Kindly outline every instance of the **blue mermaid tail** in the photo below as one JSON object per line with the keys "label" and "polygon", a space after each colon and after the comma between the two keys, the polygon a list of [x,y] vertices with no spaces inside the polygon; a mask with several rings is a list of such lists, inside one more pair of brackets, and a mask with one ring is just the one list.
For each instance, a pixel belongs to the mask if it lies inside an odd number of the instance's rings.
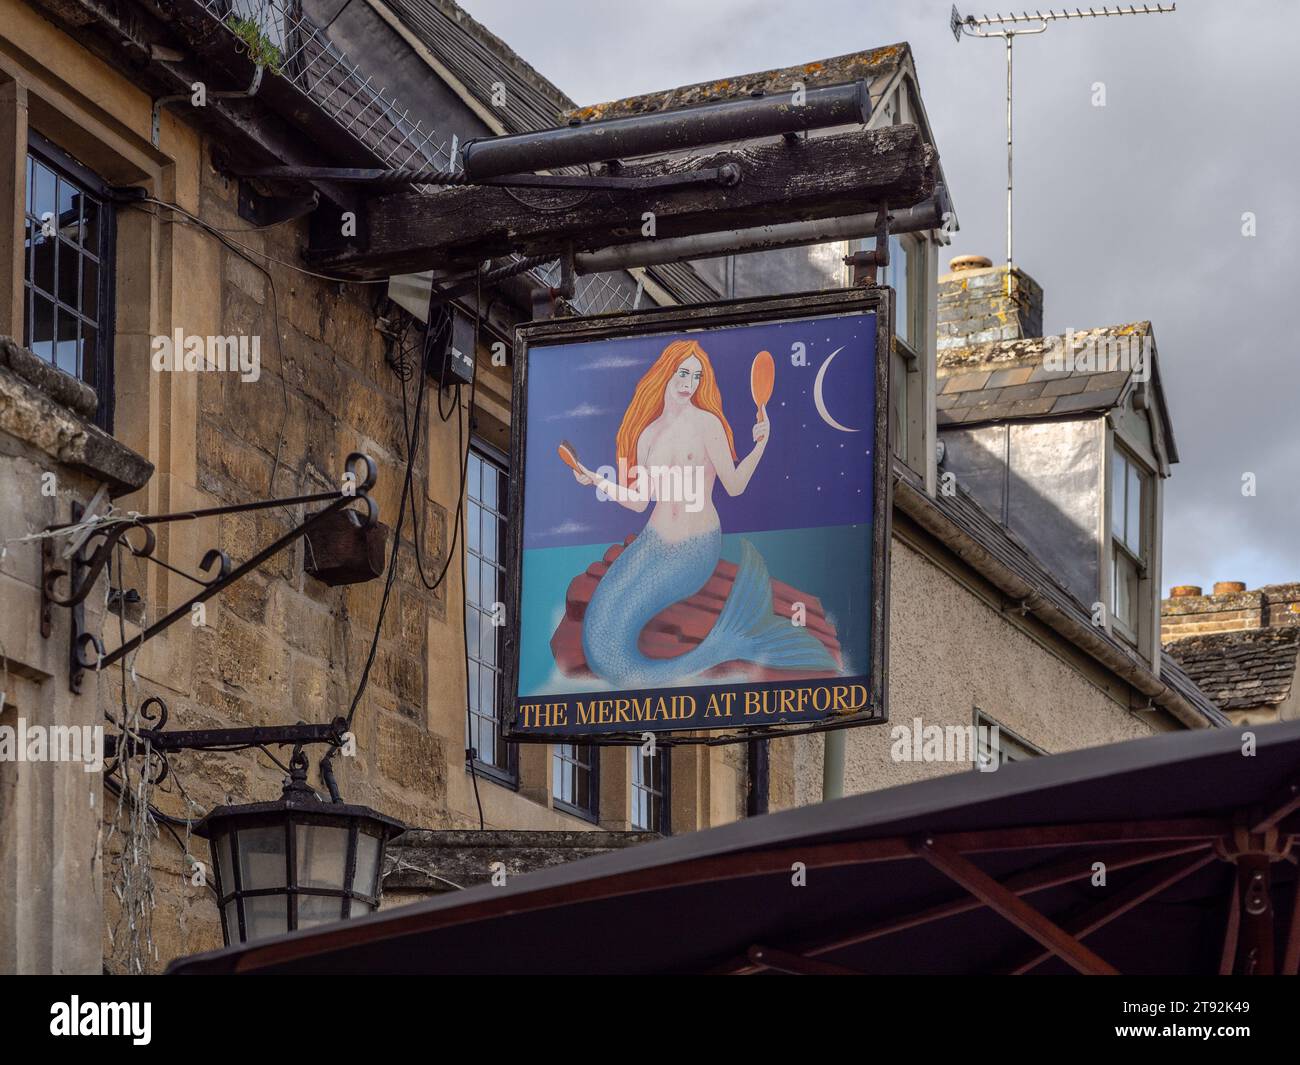
{"label": "blue mermaid tail", "polygon": [[808,631],[773,613],[770,578],[762,557],[748,540],[741,540],[741,560],[732,589],[712,629],[698,646],[675,658],[653,659],[640,652],[637,641],[646,624],[659,612],[699,591],[712,576],[721,554],[721,533],[718,529],[678,542],[667,542],[648,526],[621,554],[598,583],[583,618],[582,643],[587,665],[596,675],[619,688],[666,686],[728,661],[742,661],[779,669],[838,672],[839,666],[824,645]]}

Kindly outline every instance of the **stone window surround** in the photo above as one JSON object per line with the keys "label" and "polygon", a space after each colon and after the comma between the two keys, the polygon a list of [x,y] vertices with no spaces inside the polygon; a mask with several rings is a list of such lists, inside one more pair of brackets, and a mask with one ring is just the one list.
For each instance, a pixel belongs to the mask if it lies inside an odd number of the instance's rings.
{"label": "stone window surround", "polygon": [[[50,142],[37,129],[29,128],[27,155],[35,164],[56,175],[57,179],[81,189],[99,202],[98,238],[96,247],[87,249],[98,265],[95,314],[87,316],[82,308],[63,311],[61,279],[55,282],[56,290],[49,294],[59,309],[60,316],[69,314],[95,330],[98,339],[92,350],[78,354],[78,363],[87,358],[93,361],[95,384],[90,386],[96,395],[97,407],[92,413],[99,425],[111,433],[113,389],[111,348],[114,307],[112,256],[115,245],[114,221],[115,209],[107,200],[105,184],[99,176]],[[70,254],[84,258],[79,241],[76,249],[59,240],[59,260]],[[56,356],[51,350],[50,364],[59,372],[79,381],[86,381],[85,371],[78,375],[58,368]],[[24,299],[23,337],[33,324],[28,319],[32,305]],[[38,283],[24,271],[25,285],[29,290]],[[29,196],[32,189],[24,189]]]}
{"label": "stone window surround", "polygon": [[[174,168],[84,98],[73,93],[50,69],[0,53],[0,142],[12,145],[13,166],[0,172],[0,202],[8,205],[0,217],[0,247],[11,251],[0,264],[0,335],[22,337],[23,316],[22,231],[28,135],[32,130],[77,159],[107,183],[141,185],[152,195],[168,199],[174,191]],[[152,456],[158,451],[150,439],[148,410],[158,399],[149,393],[161,383],[149,380],[147,360],[123,360],[118,357],[128,344],[137,344],[141,335],[153,335],[155,319],[161,311],[160,287],[161,271],[155,273],[156,259],[171,241],[146,212],[123,211],[119,213],[114,269],[117,276],[116,313],[112,361],[123,370],[115,382],[115,398],[121,430],[113,435],[117,442],[141,455]],[[52,375],[22,374],[55,402],[82,421],[93,421],[94,411],[85,407],[94,390],[51,367]]]}

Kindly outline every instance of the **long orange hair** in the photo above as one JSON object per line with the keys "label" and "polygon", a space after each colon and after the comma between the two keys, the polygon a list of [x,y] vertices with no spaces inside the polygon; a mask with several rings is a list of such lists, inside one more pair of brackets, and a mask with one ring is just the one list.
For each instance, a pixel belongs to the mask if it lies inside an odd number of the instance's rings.
{"label": "long orange hair", "polygon": [[718,418],[724,429],[733,460],[737,458],[732,430],[723,412],[722,400],[715,373],[707,354],[696,340],[678,340],[669,344],[639,381],[616,436],[616,454],[619,482],[625,487],[629,486],[626,480],[627,472],[637,463],[636,447],[642,432],[663,413],[664,394],[670,380],[682,363],[693,356],[701,362],[701,380],[692,397],[692,404]]}

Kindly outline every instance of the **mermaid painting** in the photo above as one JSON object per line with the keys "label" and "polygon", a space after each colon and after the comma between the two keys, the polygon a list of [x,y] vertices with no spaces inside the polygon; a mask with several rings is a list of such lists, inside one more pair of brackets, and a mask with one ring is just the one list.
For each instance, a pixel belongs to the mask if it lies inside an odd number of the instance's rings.
{"label": "mermaid painting", "polygon": [[739,460],[713,367],[699,341],[683,339],[670,342],[637,384],[616,436],[616,481],[582,464],[571,446],[563,442],[558,450],[580,484],[597,488],[598,496],[639,514],[652,511],[644,527],[598,582],[582,619],[582,646],[589,669],[617,689],[675,685],[724,663],[739,662],[780,670],[838,673],[839,666],[822,642],[790,619],[773,612],[771,581],[763,558],[749,540],[742,540],[738,571],[728,597],[711,630],[698,645],[673,658],[651,658],[637,644],[643,628],[661,611],[696,594],[710,579],[721,557],[722,529],[712,497],[717,482],[733,497],[748,489],[770,442],[770,425],[763,404],[771,392],[772,363],[766,352],[755,360],[755,381],[765,357],[766,397],[754,386],[759,408],[749,453]]}

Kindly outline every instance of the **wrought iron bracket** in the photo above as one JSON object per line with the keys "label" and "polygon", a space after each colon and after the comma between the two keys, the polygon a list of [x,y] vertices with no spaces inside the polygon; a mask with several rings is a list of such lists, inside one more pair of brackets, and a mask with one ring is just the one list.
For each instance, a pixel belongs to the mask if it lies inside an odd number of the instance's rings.
{"label": "wrought iron bracket", "polygon": [[[363,504],[362,527],[370,528],[378,523],[379,510],[369,493],[377,481],[377,466],[369,456],[354,452],[345,459],[344,486],[340,490],[158,515],[133,515],[93,526],[82,544],[66,559],[58,558],[52,537],[43,541],[42,558],[41,635],[48,638],[52,631],[52,606],[69,607],[72,619],[71,660],[69,666],[69,686],[79,693],[83,671],[105,669],[191,613],[194,606],[217,595],[306,534],[324,518],[357,502]],[[84,601],[119,547],[201,586],[200,591],[112,651],[106,651],[99,637],[85,629]],[[201,576],[188,573],[153,556],[156,545],[155,526],[228,514],[326,502],[324,507],[237,566],[222,549],[206,551],[200,563]],[[63,530],[79,523],[79,508],[74,505],[72,523],[48,526],[47,531]],[[57,584],[66,578],[67,591],[60,595]],[[129,538],[138,533],[138,544]]]}
{"label": "wrought iron bracket", "polygon": [[881,203],[876,210],[875,245],[871,251],[858,251],[844,257],[843,262],[853,269],[852,285],[856,286],[873,287],[878,284],[877,269],[889,265],[889,223],[891,219],[887,204]]}
{"label": "wrought iron bracket", "polygon": [[140,705],[140,717],[147,725],[104,736],[105,776],[113,775],[123,757],[141,757],[149,759],[149,771],[154,784],[161,782],[169,774],[165,754],[186,750],[237,750],[254,747],[294,745],[296,751],[306,744],[325,744],[338,749],[346,743],[349,732],[347,721],[341,716],[322,724],[297,723],[285,726],[261,726],[240,728],[167,731],[168,707],[159,696],[150,696]]}

